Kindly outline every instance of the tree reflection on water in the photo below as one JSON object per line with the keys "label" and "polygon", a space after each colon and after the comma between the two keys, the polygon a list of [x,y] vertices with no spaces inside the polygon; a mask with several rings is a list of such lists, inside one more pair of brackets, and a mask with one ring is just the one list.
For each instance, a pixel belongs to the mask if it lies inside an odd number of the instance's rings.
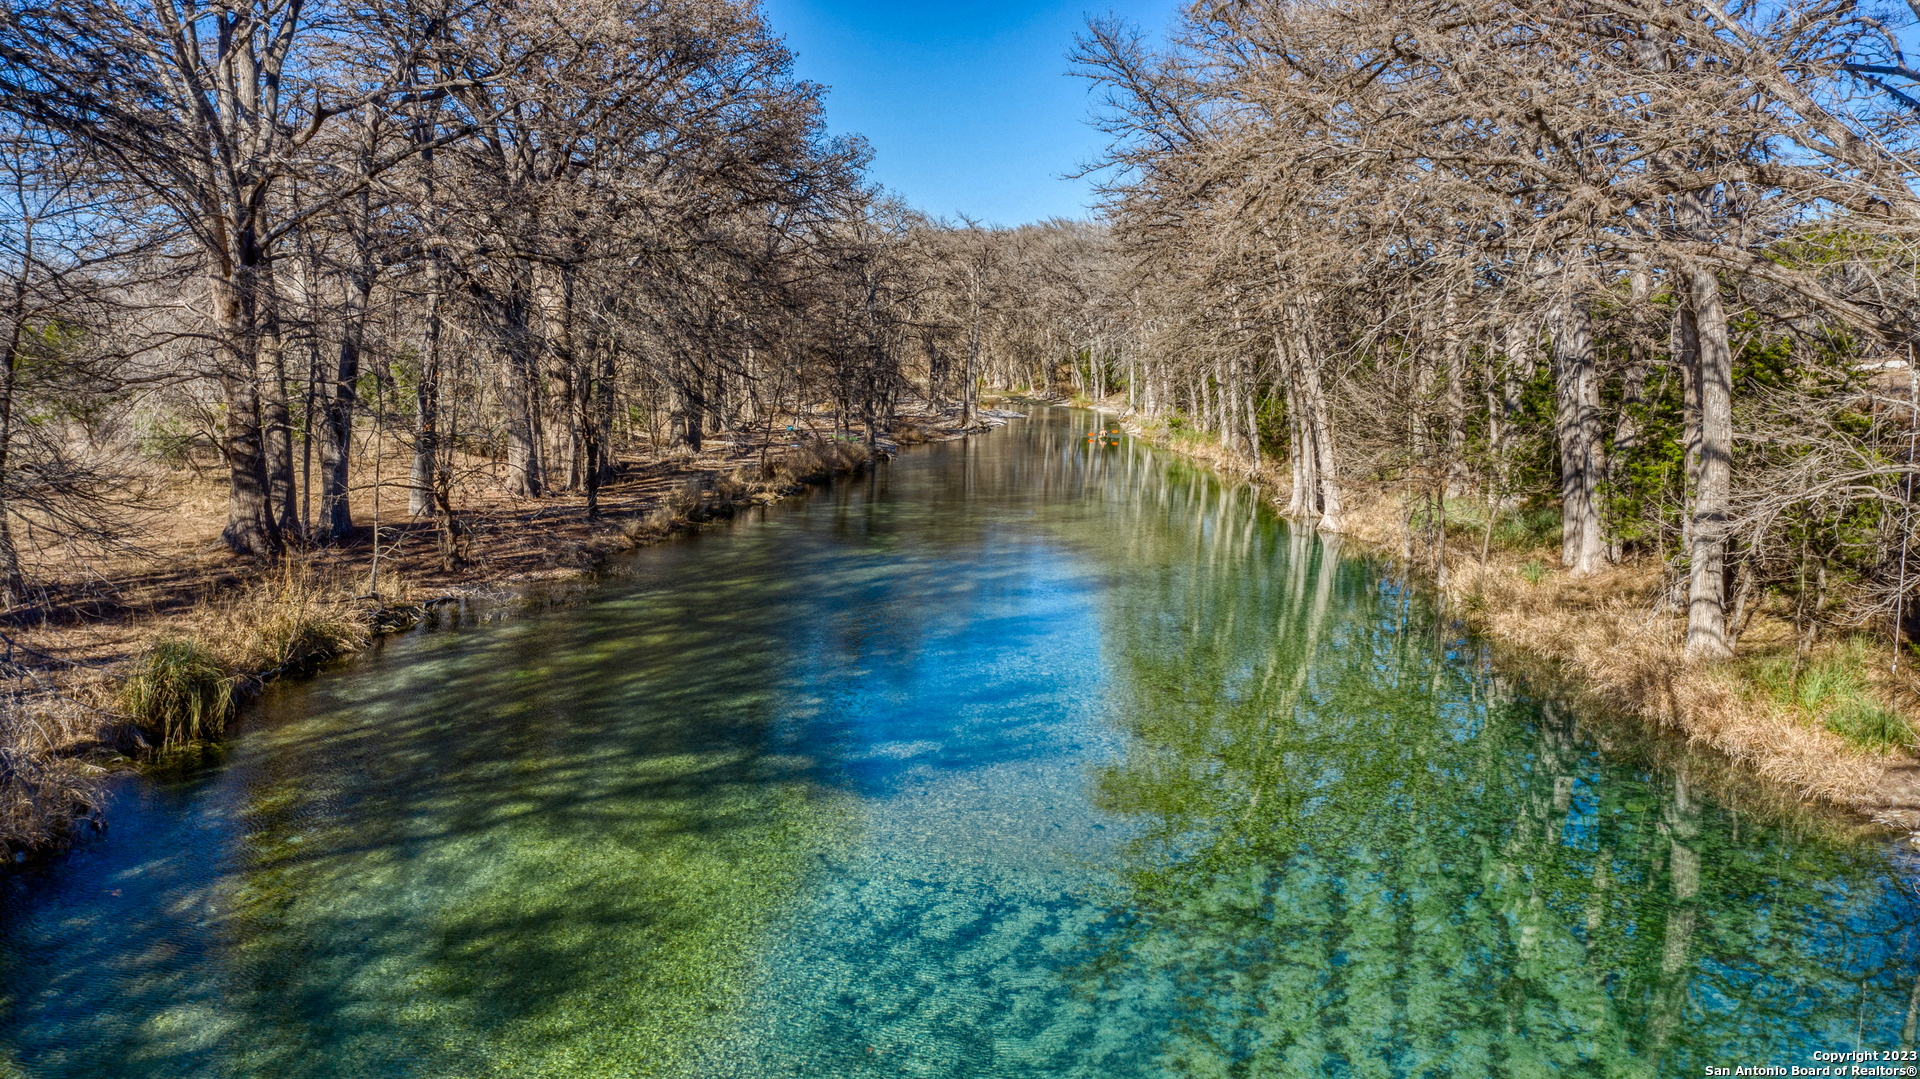
{"label": "tree reflection on water", "polygon": [[[1190,557],[1182,569],[1120,593],[1105,622],[1134,748],[1098,773],[1097,801],[1142,827],[1125,852],[1118,933],[1087,971],[1097,994],[1153,978],[1172,984],[1176,1005],[1163,1062],[1187,1075],[1698,1075],[1706,1064],[1810,1063],[1815,1049],[1894,1048],[1913,1042],[1916,902],[1886,851],[1801,814],[1748,813],[1706,797],[1695,780],[1716,766],[1696,759],[1658,770],[1605,756],[1570,708],[1529,698],[1491,668],[1482,649],[1360,561],[1340,562],[1336,541],[1253,524],[1217,543],[1279,550]],[[1233,493],[1196,485],[1177,514],[1231,522]]]}

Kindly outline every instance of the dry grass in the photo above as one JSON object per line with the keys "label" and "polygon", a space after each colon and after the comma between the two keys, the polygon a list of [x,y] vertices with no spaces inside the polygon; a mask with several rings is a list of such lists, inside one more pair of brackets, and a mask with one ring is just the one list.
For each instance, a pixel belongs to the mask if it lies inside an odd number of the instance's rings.
{"label": "dry grass", "polygon": [[763,473],[764,479],[780,487],[795,487],[817,482],[836,475],[861,473],[871,464],[871,456],[865,445],[837,440],[810,440],[788,450],[779,456],[769,459]]}
{"label": "dry grass", "polygon": [[220,641],[219,650],[230,668],[263,677],[302,672],[327,659],[362,648],[370,640],[373,615],[382,608],[407,605],[411,590],[404,578],[390,571],[382,573],[378,582],[351,571],[315,569],[296,559],[283,561],[278,576],[204,603],[197,618],[209,623],[208,638]]}
{"label": "dry grass", "polygon": [[619,525],[621,538],[628,547],[639,547],[658,540],[670,531],[674,523],[672,511],[666,505],[660,505],[649,511],[628,518]]}
{"label": "dry grass", "polygon": [[652,508],[627,517],[619,526],[619,533],[626,547],[637,547],[655,541],[679,527],[731,516],[746,506],[770,502],[836,476],[860,473],[873,461],[865,445],[839,441],[809,440],[761,463],[742,463],[695,473],[667,487]]}
{"label": "dry grass", "polygon": [[705,486],[700,478],[689,478],[669,490],[662,499],[661,508],[665,509],[673,522],[682,522],[690,520],[699,512],[705,499]]}
{"label": "dry grass", "polygon": [[404,599],[405,584],[387,574],[385,598],[372,604],[355,590],[374,582],[321,573],[294,556],[281,562],[277,576],[238,589],[210,594],[188,614],[166,620],[165,628],[135,659],[113,695],[113,705],[151,742],[166,751],[220,738],[238,703],[262,682],[284,675],[305,673],[329,659],[361,649],[371,640],[380,612],[392,609],[387,601]]}
{"label": "dry grass", "polygon": [[0,701],[0,858],[22,860],[32,854],[60,849],[90,825],[95,831],[102,826],[97,811],[97,782],[106,770],[68,751],[78,738],[101,731],[98,713],[75,697],[50,684],[29,679],[16,679]]}
{"label": "dry grass", "polygon": [[[1739,659],[1732,663],[1700,663],[1683,655],[1684,617],[1670,610],[1658,566],[1625,565],[1574,578],[1559,566],[1556,533],[1547,544],[1494,545],[1484,566],[1479,564],[1479,533],[1471,527],[1449,528],[1449,557],[1442,592],[1465,621],[1494,642],[1555,662],[1567,690],[1613,711],[1634,716],[1789,787],[1801,796],[1920,825],[1920,803],[1910,804],[1901,772],[1912,763],[1904,744],[1879,738],[1868,744],[1848,736],[1848,714],[1878,708],[1906,722],[1881,701],[1865,657],[1852,645],[1829,647],[1811,665],[1835,680],[1844,671],[1845,693],[1826,693],[1812,710],[1754,675],[1779,663],[1779,644],[1792,637],[1760,613],[1742,640]],[[1354,489],[1345,532],[1385,552],[1406,549],[1405,515],[1397,500]],[[1876,713],[1874,721],[1882,731],[1893,727]]]}
{"label": "dry grass", "polygon": [[889,433],[894,442],[902,446],[920,444],[930,441],[932,437],[927,428],[920,424],[904,420],[895,424]]}
{"label": "dry grass", "polygon": [[1684,620],[1661,609],[1658,574],[1631,565],[1576,579],[1555,567],[1536,584],[1527,583],[1510,557],[1495,556],[1483,573],[1477,565],[1460,565],[1448,590],[1474,626],[1490,637],[1558,661],[1577,686],[1606,705],[1682,734],[1690,743],[1712,749],[1810,797],[1861,808],[1884,808],[1877,794],[1886,771],[1886,757],[1855,746],[1749,682],[1744,665],[1690,663],[1681,649]]}
{"label": "dry grass", "polygon": [[[280,563],[272,575],[252,582],[223,576],[204,583],[199,601],[184,609],[124,619],[112,641],[130,654],[120,663],[75,652],[88,661],[59,659],[38,669],[16,668],[11,692],[0,702],[0,849],[22,856],[59,851],[87,826],[98,828],[96,785],[107,764],[181,750],[222,737],[239,704],[269,678],[306,672],[325,660],[363,647],[395,607],[362,597],[366,576],[316,569],[297,556]],[[383,573],[380,590],[387,601],[403,598],[407,589],[393,575]]]}
{"label": "dry grass", "polygon": [[[178,749],[221,738],[239,702],[262,683],[279,676],[307,673],[326,660],[363,649],[394,611],[409,612],[411,587],[406,577],[389,566],[375,583],[358,567],[341,564],[331,551],[288,556],[269,577],[235,585],[211,581],[191,605],[152,620],[150,642],[128,663],[106,701],[137,733],[136,748]],[[616,547],[633,547],[657,540],[680,526],[733,514],[739,506],[767,500],[810,483],[865,468],[871,459],[863,445],[813,440],[770,460],[763,469],[739,465],[700,471],[667,485],[652,507],[626,517],[615,526]]]}

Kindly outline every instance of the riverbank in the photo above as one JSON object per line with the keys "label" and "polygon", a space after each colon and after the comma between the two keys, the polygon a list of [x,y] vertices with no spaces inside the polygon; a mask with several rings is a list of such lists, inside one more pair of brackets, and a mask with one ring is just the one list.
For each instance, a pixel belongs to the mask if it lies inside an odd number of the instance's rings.
{"label": "riverbank", "polygon": [[[1360,1047],[1388,1070],[1407,1055],[1376,1037],[1381,1017],[1418,1032],[1439,999],[1468,1053],[1434,1056],[1439,1068],[1542,1059],[1537,1047],[1578,1043],[1573,1063],[1624,1075],[1670,1075],[1715,1059],[1804,1059],[1846,1029],[1896,1045],[1912,998],[1910,849],[1835,812],[1759,812],[1695,779],[1718,763],[1672,737],[1631,741],[1642,725],[1567,706],[1467,642],[1430,604],[1371,587],[1358,546],[1280,527],[1247,485],[1212,481],[1199,465],[1137,445],[1087,446],[1088,413],[1037,409],[993,436],[901,455],[881,472],[646,552],[593,578],[446,632],[407,633],[309,682],[271,690],[207,768],[115,782],[109,839],[11,882],[0,934],[1,1054],[34,1076],[327,1075],[815,1075],[865,1079],[973,1073],[1127,1079],[1232,1068],[1213,1048],[1253,1038]],[[1306,1024],[1249,1026],[1247,1016],[1305,1017]]]}
{"label": "riverbank", "polygon": [[[1885,826],[1920,832],[1920,759],[1914,755],[1914,732],[1920,729],[1920,687],[1907,660],[1894,675],[1888,650],[1861,639],[1828,639],[1801,650],[1790,620],[1760,597],[1747,615],[1732,662],[1696,663],[1683,655],[1684,612],[1671,603],[1663,566],[1649,559],[1612,566],[1596,574],[1574,578],[1560,565],[1557,515],[1503,510],[1490,522],[1483,504],[1457,499],[1446,513],[1444,545],[1438,528],[1409,529],[1415,519],[1397,490],[1350,481],[1343,489],[1345,536],[1424,581],[1466,626],[1552,683],[1556,692],[1682,738],[1728,761],[1739,771],[1781,785],[1805,800],[1844,809]],[[1254,483],[1284,508],[1290,482],[1283,460],[1253,464],[1206,438],[1127,411],[1124,398],[1073,403],[1119,416],[1130,435]]]}
{"label": "riverbank", "polygon": [[[473,599],[506,599],[532,585],[593,575],[612,557],[749,506],[777,501],[835,477],[855,473],[904,444],[964,437],[957,413],[909,412],[876,447],[831,435],[832,417],[811,416],[756,431],[718,432],[695,454],[631,446],[616,455],[615,479],[598,492],[598,513],[590,514],[585,492],[557,492],[534,500],[509,494],[499,462],[469,457],[455,461],[454,528],[406,514],[408,460],[398,446],[382,455],[365,446],[352,474],[369,480],[349,501],[357,529],[337,546],[297,548],[272,563],[235,559],[219,544],[226,513],[224,475],[216,460],[190,461],[154,479],[149,522],[139,551],[50,561],[39,570],[44,600],[2,633],[8,679],[0,753],[0,859],[18,862],[56,853],[78,838],[107,827],[93,790],[106,774],[189,744],[218,741],[227,716],[271,679],[308,673],[325,662],[359,650],[381,635],[412,627],[438,605]],[[984,415],[973,430],[999,426],[1005,418]]]}

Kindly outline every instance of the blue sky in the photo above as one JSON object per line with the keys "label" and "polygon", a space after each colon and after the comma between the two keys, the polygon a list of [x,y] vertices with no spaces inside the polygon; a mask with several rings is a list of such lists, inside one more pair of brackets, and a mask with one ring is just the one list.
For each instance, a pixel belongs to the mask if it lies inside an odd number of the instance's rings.
{"label": "blue sky", "polygon": [[1086,81],[1068,76],[1066,54],[1089,14],[1115,14],[1160,33],[1176,9],[1174,0],[1047,0],[1024,4],[993,0],[948,3],[878,2],[874,0],[762,0],[771,24],[796,54],[799,76],[828,85],[827,118],[834,133],[862,133],[875,148],[872,177],[922,210],[938,215],[970,214],[986,222],[1011,225],[1054,216],[1085,217],[1091,194],[1087,181],[1060,179],[1100,151],[1100,134],[1087,126],[1089,100]]}

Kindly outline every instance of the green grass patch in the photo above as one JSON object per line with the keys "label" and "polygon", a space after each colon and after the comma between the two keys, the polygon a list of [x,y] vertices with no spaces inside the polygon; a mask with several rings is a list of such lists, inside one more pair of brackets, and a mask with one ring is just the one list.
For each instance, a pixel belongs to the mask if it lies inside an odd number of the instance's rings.
{"label": "green grass patch", "polygon": [[1856,638],[1844,644],[1803,658],[1797,665],[1793,656],[1776,656],[1763,659],[1749,667],[1748,682],[1757,693],[1777,703],[1799,711],[1856,746],[1878,751],[1911,746],[1916,738],[1907,719],[1881,701],[1874,691],[1867,671],[1873,661],[1871,643]]}
{"label": "green grass patch", "polygon": [[1502,513],[1495,524],[1493,540],[1496,545],[1508,549],[1529,549],[1544,546],[1558,546],[1561,539],[1561,516],[1559,510],[1551,507],[1531,508]]}
{"label": "green grass patch", "polygon": [[1829,713],[1825,722],[1828,728],[1854,744],[1881,750],[1908,747],[1914,740],[1913,732],[1906,719],[1890,709],[1874,701],[1849,700]]}
{"label": "green grass patch", "polygon": [[[1493,549],[1509,551],[1526,551],[1546,547],[1558,547],[1561,536],[1561,518],[1559,509],[1551,506],[1502,509],[1497,512],[1491,539]],[[1486,531],[1488,507],[1482,499],[1461,496],[1446,502],[1446,519],[1449,535],[1461,540],[1472,539],[1476,549]],[[1432,511],[1429,505],[1415,504],[1411,523],[1416,530],[1431,528]]]}

